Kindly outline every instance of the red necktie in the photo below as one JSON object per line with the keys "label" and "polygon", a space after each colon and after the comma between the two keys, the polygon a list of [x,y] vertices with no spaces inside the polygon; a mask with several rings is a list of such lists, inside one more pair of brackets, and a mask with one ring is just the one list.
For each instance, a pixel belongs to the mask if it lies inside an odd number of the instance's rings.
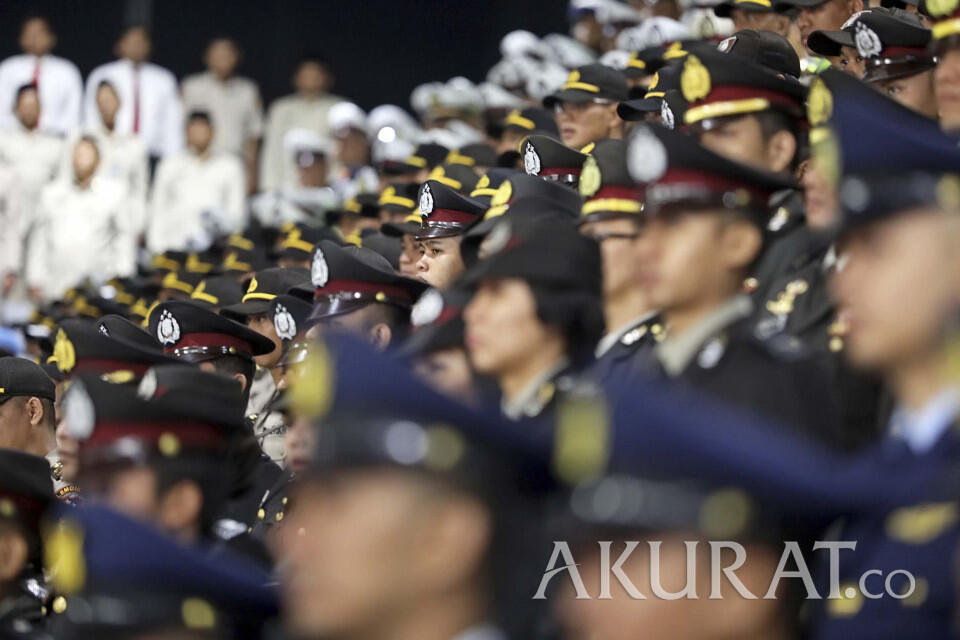
{"label": "red necktie", "polygon": [[133,107],[134,111],[133,130],[134,134],[139,133],[140,115],[140,105],[139,82],[139,68],[134,65],[134,77],[133,82],[134,94]]}
{"label": "red necktie", "polygon": [[39,90],[39,81],[41,65],[41,58],[37,57],[34,68],[32,77],[31,84]]}

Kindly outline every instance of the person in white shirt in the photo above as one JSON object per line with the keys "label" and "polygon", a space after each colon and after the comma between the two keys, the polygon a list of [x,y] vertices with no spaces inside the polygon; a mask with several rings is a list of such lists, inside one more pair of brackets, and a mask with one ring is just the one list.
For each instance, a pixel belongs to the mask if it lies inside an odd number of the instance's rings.
{"label": "person in white shirt", "polygon": [[202,251],[206,249],[217,236],[239,231],[245,224],[245,193],[243,167],[239,159],[228,153],[215,154],[210,151],[214,132],[210,114],[196,110],[187,117],[187,149],[163,159],[158,166],[151,197],[147,230],[147,247],[156,254],[168,250]]}
{"label": "person in white shirt", "polygon": [[88,77],[84,105],[84,122],[87,127],[95,129],[102,126],[96,98],[101,81],[109,81],[118,92],[120,99],[120,109],[116,116],[115,129],[117,133],[136,135],[145,142],[151,158],[158,158],[180,150],[183,145],[183,116],[175,75],[163,67],[148,62],[152,45],[150,35],[143,26],[131,26],[124,31],[115,47],[119,60],[96,67]]}
{"label": "person in white shirt", "polygon": [[283,150],[286,133],[292,129],[304,129],[312,131],[323,138],[329,134],[328,110],[343,99],[326,93],[334,79],[325,64],[318,57],[306,57],[299,64],[293,79],[295,93],[276,100],[269,109],[261,159],[259,187],[261,191],[275,191],[284,187],[296,186],[297,171],[292,158]]}
{"label": "person in white shirt", "polygon": [[186,77],[182,83],[182,92],[185,108],[189,110],[207,110],[211,115],[215,132],[211,150],[215,153],[228,152],[242,158],[248,175],[248,187],[252,190],[256,183],[256,164],[259,141],[263,131],[263,108],[258,87],[252,80],[234,75],[241,56],[237,43],[228,38],[217,38],[208,45],[204,59],[208,71]]}
{"label": "person in white shirt", "polygon": [[6,298],[10,294],[17,282],[21,269],[22,245],[23,241],[19,190],[14,169],[4,164],[0,164],[0,299]]}
{"label": "person in white shirt", "polygon": [[53,180],[58,171],[63,144],[60,138],[39,131],[38,126],[41,116],[41,105],[35,85],[23,85],[16,93],[15,104],[16,128],[0,132],[0,160],[14,169],[19,187],[22,205],[21,216],[21,231],[27,234],[32,224],[40,193],[44,186]]}
{"label": "person in white shirt", "polygon": [[23,22],[20,35],[20,46],[24,53],[7,58],[0,66],[0,129],[16,128],[16,119],[12,111],[18,88],[31,83],[38,88],[41,102],[44,106],[39,125],[40,130],[57,135],[63,135],[75,129],[80,123],[83,87],[80,73],[72,62],[50,54],[58,41],[47,18],[32,15]]}
{"label": "person in white shirt", "polygon": [[98,284],[116,276],[129,276],[135,272],[135,237],[126,208],[126,188],[115,180],[96,174],[100,158],[96,142],[91,138],[82,138],[74,147],[72,175],[49,184],[43,190],[38,208],[36,226],[30,241],[30,249],[27,259],[26,277],[31,296],[36,301],[57,299],[70,287],[87,278]]}
{"label": "person in white shirt", "polygon": [[60,171],[62,175],[69,175],[73,161],[72,152],[79,139],[86,135],[96,140],[101,156],[98,172],[126,185],[130,204],[131,224],[141,234],[145,223],[145,215],[149,175],[149,158],[145,144],[138,138],[130,134],[117,133],[116,119],[121,103],[116,88],[104,79],[97,88],[96,101],[102,125],[96,129],[75,131],[69,138],[62,159]]}

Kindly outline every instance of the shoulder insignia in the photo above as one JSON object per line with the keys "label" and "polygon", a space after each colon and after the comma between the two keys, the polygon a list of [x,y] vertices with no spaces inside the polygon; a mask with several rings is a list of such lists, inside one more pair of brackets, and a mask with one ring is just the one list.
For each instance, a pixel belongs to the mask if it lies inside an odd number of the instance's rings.
{"label": "shoulder insignia", "polygon": [[787,284],[784,290],[777,295],[776,299],[768,301],[765,306],[768,311],[776,315],[789,315],[793,311],[796,298],[809,290],[809,285],[805,279],[796,279]]}
{"label": "shoulder insignia", "polygon": [[723,356],[726,350],[727,340],[725,336],[719,336],[710,340],[702,349],[697,357],[697,363],[701,368],[708,369],[715,367]]}

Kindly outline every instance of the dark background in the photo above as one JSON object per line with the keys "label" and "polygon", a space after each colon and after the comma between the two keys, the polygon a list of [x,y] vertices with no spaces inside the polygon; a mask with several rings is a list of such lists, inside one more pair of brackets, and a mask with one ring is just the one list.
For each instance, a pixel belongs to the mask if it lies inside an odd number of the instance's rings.
{"label": "dark background", "polygon": [[19,53],[18,34],[22,18],[34,12],[50,17],[59,40],[55,53],[73,61],[85,77],[95,66],[113,59],[113,45],[124,24],[147,21],[154,34],[153,61],[172,70],[179,78],[202,69],[202,53],[206,43],[216,34],[234,37],[245,51],[239,70],[259,83],[265,103],[290,91],[290,80],[295,62],[306,53],[319,53],[327,59],[336,77],[333,92],[353,100],[366,109],[388,102],[409,108],[409,94],[417,84],[463,75],[478,83],[499,57],[499,39],[513,29],[527,29],[540,35],[567,30],[565,14],[568,0],[154,0],[1,0],[0,5],[0,58]]}

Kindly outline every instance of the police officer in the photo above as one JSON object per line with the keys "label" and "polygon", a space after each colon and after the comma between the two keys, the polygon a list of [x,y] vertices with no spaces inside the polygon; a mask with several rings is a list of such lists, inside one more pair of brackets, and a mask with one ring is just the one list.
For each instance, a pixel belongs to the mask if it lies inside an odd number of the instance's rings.
{"label": "police officer", "polygon": [[[851,321],[845,351],[852,364],[881,374],[896,401],[876,467],[879,473],[893,473],[902,485],[916,481],[903,508],[876,517],[851,520],[838,535],[844,540],[858,540],[858,552],[839,567],[840,592],[869,567],[889,575],[894,566],[909,571],[922,593],[913,592],[904,600],[869,600],[863,586],[851,589],[841,602],[817,607],[813,620],[818,638],[838,638],[860,629],[898,635],[949,636],[957,601],[953,568],[942,564],[942,557],[957,550],[958,524],[951,518],[933,517],[921,535],[916,526],[918,513],[951,512],[956,506],[956,425],[960,412],[957,372],[948,365],[957,345],[958,225],[957,200],[950,185],[957,184],[960,160],[954,140],[941,134],[936,124],[843,77],[832,85],[834,125],[842,151],[840,192],[843,265],[832,281],[840,310]],[[889,579],[889,589],[901,596],[911,590],[900,573]]]}
{"label": "police officer", "polygon": [[[340,383],[326,391],[331,411],[321,414],[315,461],[296,480],[290,508],[280,527],[279,546],[286,571],[282,580],[287,631],[299,637],[330,634],[343,638],[503,638],[505,627],[526,638],[532,631],[528,614],[530,581],[521,579],[519,568],[526,549],[536,541],[536,508],[518,490],[521,466],[514,451],[460,434],[461,424],[486,425],[492,430],[508,428],[494,416],[470,412],[417,383],[404,368],[366,348],[325,345],[322,349],[334,356],[317,364],[317,371],[328,370]],[[312,398],[325,391],[322,377],[306,376],[300,393]],[[356,576],[348,588],[336,587],[346,575]],[[389,404],[378,402],[387,393],[393,398]]]}
{"label": "police officer", "polygon": [[579,180],[581,168],[586,157],[584,153],[568,147],[552,137],[543,135],[531,135],[525,139],[520,148],[525,172],[529,175],[533,175],[576,189]]}
{"label": "police officer", "polygon": [[938,119],[938,109],[933,80],[936,56],[928,51],[932,33],[916,15],[902,10],[878,8],[857,16],[853,23],[853,31],[858,53],[864,60],[865,71],[863,77],[866,82],[874,85],[896,101],[931,119]]}
{"label": "police officer", "polygon": [[279,606],[277,593],[266,572],[231,554],[211,554],[206,550],[184,545],[144,523],[102,506],[91,506],[60,513],[60,522],[45,534],[45,543],[51,550],[46,567],[55,577],[54,582],[59,592],[66,594],[66,606],[51,624],[54,637],[69,640],[94,637],[176,639],[195,638],[240,638],[253,640],[265,633],[264,628],[277,619]]}
{"label": "police officer", "polygon": [[[496,380],[500,392],[502,414],[513,420],[537,417],[551,405],[558,386],[566,386],[568,381],[559,379],[588,362],[603,330],[601,268],[599,250],[594,241],[578,233],[571,223],[555,217],[546,220],[534,217],[524,224],[517,218],[500,220],[482,242],[480,252],[483,257],[466,272],[460,284],[475,291],[464,311],[466,347],[475,371]],[[547,210],[551,205],[541,201],[538,208]]]}
{"label": "police officer", "polygon": [[418,200],[422,224],[416,235],[420,256],[417,266],[419,279],[440,290],[448,289],[462,273],[465,267],[460,251],[460,239],[465,230],[482,217],[486,210],[482,204],[462,195],[453,188],[435,180],[429,180],[421,187]]}
{"label": "police officer", "polygon": [[615,140],[599,140],[583,165],[579,186],[581,195],[586,198],[578,225],[581,232],[599,243],[603,262],[604,308],[606,332],[595,348],[597,362],[591,370],[601,379],[621,375],[638,353],[651,349],[664,335],[664,327],[648,302],[642,283],[635,276],[643,269],[639,259],[639,238],[642,232],[642,210],[643,189],[634,182],[627,169],[626,142]]}
{"label": "police officer", "polygon": [[544,99],[544,107],[554,110],[557,125],[564,144],[578,150],[590,142],[604,138],[622,138],[623,124],[616,112],[617,103],[628,99],[627,79],[616,69],[596,63],[583,66],[573,70],[560,90]]}
{"label": "police officer", "polygon": [[50,588],[44,577],[42,569],[43,548],[40,530],[41,520],[54,501],[48,462],[43,457],[6,449],[0,449],[0,523],[0,544],[4,551],[0,559],[0,630],[5,638],[47,638],[44,633],[47,608],[53,601]]}
{"label": "police officer", "polygon": [[54,407],[55,397],[55,385],[42,367],[26,359],[13,357],[2,357],[0,361],[0,448],[16,450],[39,456],[46,456],[55,448],[54,433],[56,422]]}
{"label": "police officer", "polygon": [[381,350],[399,343],[408,331],[410,308],[427,286],[422,282],[398,275],[384,258],[371,250],[357,247],[341,247],[329,241],[321,241],[315,250],[311,273],[314,290],[314,308],[308,321],[312,326],[310,335],[328,331],[347,332],[361,337]]}
{"label": "police officer", "polygon": [[685,135],[653,125],[643,125],[634,132],[629,153],[631,177],[647,184],[645,204],[646,225],[639,242],[643,267],[638,276],[646,288],[649,304],[660,309],[669,334],[654,350],[656,368],[665,376],[829,442],[836,442],[839,430],[836,400],[822,378],[820,368],[785,341],[763,342],[754,335],[749,318],[754,308],[748,296],[740,295],[742,277],[763,249],[764,229],[770,216],[767,201],[772,193],[792,185],[783,179],[734,162],[710,152]]}

